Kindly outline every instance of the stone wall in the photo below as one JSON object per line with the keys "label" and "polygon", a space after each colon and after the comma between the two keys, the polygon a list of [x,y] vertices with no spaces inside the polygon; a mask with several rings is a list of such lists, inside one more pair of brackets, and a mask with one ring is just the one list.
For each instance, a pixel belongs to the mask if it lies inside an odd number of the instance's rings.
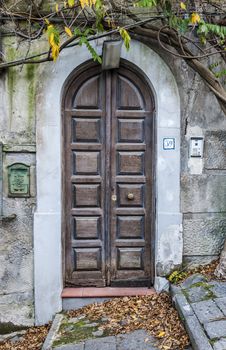
{"label": "stone wall", "polygon": [[[33,288],[33,214],[36,202],[35,173],[36,158],[35,153],[35,74],[36,67],[28,65],[23,67],[11,68],[1,73],[0,80],[0,141],[3,145],[3,187],[0,226],[0,324],[3,322],[12,322],[15,324],[32,325],[34,321]],[[26,198],[15,198],[9,197],[8,182],[8,166],[16,163],[23,163],[30,167],[30,197]],[[19,54],[19,50],[16,50],[16,44],[13,40],[5,39],[4,52],[8,59],[15,59]]]}

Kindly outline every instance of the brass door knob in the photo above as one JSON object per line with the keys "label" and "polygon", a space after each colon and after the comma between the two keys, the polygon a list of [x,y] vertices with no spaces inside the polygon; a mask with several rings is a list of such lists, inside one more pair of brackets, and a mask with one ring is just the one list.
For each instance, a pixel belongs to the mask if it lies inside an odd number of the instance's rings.
{"label": "brass door knob", "polygon": [[134,194],[132,193],[128,193],[127,197],[129,200],[133,200],[134,198]]}

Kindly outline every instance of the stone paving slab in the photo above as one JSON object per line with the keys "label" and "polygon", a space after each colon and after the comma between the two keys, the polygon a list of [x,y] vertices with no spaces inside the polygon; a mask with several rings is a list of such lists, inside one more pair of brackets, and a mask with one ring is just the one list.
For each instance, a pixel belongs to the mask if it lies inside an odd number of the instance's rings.
{"label": "stone paving slab", "polygon": [[218,341],[216,341],[213,345],[213,349],[216,350],[225,350],[226,348],[226,339],[222,339]]}
{"label": "stone paving slab", "polygon": [[97,339],[92,339],[85,341],[85,346],[84,350],[116,350],[116,337],[112,336],[108,336],[110,337],[99,338],[101,339],[95,338]]}
{"label": "stone paving slab", "polygon": [[197,317],[202,324],[224,317],[223,313],[221,311],[218,306],[217,306],[213,300],[206,300],[208,301],[203,301],[195,303],[192,304],[192,307]]}
{"label": "stone paving slab", "polygon": [[193,303],[205,300],[209,297],[209,290],[208,290],[203,286],[198,286],[196,287],[192,287],[186,290],[187,297],[190,302]]}
{"label": "stone paving slab", "polygon": [[139,349],[146,350],[157,350],[159,349],[153,345],[156,343],[156,340],[145,332],[144,330],[140,330],[127,334],[117,336],[117,350],[135,350]]}
{"label": "stone paving slab", "polygon": [[74,344],[64,345],[57,347],[54,348],[54,350],[84,350],[84,348],[85,344],[83,343],[79,343],[81,344]]}
{"label": "stone paving slab", "polygon": [[115,336],[111,336],[100,338],[90,339],[78,344],[73,344],[63,345],[51,348],[49,349],[58,350],[158,350],[156,343],[156,339],[150,336],[146,331],[142,330],[138,330],[128,334],[123,334]]}
{"label": "stone paving slab", "polygon": [[204,324],[204,328],[206,332],[210,339],[220,338],[222,337],[226,337],[226,320],[217,320],[219,321],[214,321]]}
{"label": "stone paving slab", "polygon": [[224,298],[217,298],[214,300],[217,305],[223,313],[225,317],[226,315],[226,297],[222,297]]}
{"label": "stone paving slab", "polygon": [[196,350],[226,350],[226,282],[213,281],[209,282],[199,274],[191,276],[179,286],[175,287],[173,286],[171,294],[172,294],[175,305],[184,323],[189,335],[193,349]]}
{"label": "stone paving slab", "polygon": [[226,297],[226,283],[224,282],[210,282],[209,285],[212,286],[212,289],[211,289],[216,298],[219,298]]}

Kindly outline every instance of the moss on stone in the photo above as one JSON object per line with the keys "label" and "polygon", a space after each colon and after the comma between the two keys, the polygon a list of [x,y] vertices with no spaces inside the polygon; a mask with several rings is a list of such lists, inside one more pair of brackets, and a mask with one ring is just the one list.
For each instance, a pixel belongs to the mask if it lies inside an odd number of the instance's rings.
{"label": "moss on stone", "polygon": [[12,67],[8,69],[8,73],[7,77],[8,81],[8,85],[9,103],[9,110],[10,126],[10,128],[12,124],[13,110],[13,97],[14,93],[15,77],[16,79],[15,72],[16,74],[14,67],[13,69]]}
{"label": "moss on stone", "polygon": [[216,296],[212,290],[211,290],[213,287],[213,285],[209,285],[207,282],[201,281],[202,282],[197,282],[193,284],[188,288],[186,289],[182,289],[182,292],[187,299],[190,300],[189,295],[189,289],[201,287],[208,293],[206,295],[200,298],[200,301],[205,301],[211,299],[216,298]]}
{"label": "moss on stone", "polygon": [[11,322],[2,322],[4,323],[0,323],[0,334],[3,335],[12,333],[18,331],[23,330],[28,328],[29,327],[15,325]]}
{"label": "moss on stone", "polygon": [[[98,331],[100,326],[103,322],[101,320],[97,321],[94,321],[95,325],[92,326],[93,321],[85,319],[79,320],[77,321],[79,322],[70,322],[70,320],[67,320],[65,318],[61,325],[58,334],[59,334],[57,338],[53,343],[53,347],[60,346],[73,343],[78,343],[84,341],[87,339],[97,338],[93,335],[93,331],[94,332]],[[110,334],[105,330],[102,335],[98,337],[98,338],[107,336]]]}
{"label": "moss on stone", "polygon": [[26,66],[26,73],[25,77],[28,83],[28,88],[27,92],[28,96],[28,116],[29,120],[28,126],[30,132],[32,127],[32,122],[35,115],[35,95],[36,87],[35,74],[36,66],[33,64],[29,64],[27,65]]}

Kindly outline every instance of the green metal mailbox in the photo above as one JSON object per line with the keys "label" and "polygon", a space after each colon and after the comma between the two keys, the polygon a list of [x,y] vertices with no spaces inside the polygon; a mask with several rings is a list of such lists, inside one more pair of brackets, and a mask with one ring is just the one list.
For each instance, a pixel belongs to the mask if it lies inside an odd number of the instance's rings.
{"label": "green metal mailbox", "polygon": [[9,166],[8,167],[8,193],[9,197],[29,197],[30,195],[30,167],[24,164],[20,163],[15,163]]}

